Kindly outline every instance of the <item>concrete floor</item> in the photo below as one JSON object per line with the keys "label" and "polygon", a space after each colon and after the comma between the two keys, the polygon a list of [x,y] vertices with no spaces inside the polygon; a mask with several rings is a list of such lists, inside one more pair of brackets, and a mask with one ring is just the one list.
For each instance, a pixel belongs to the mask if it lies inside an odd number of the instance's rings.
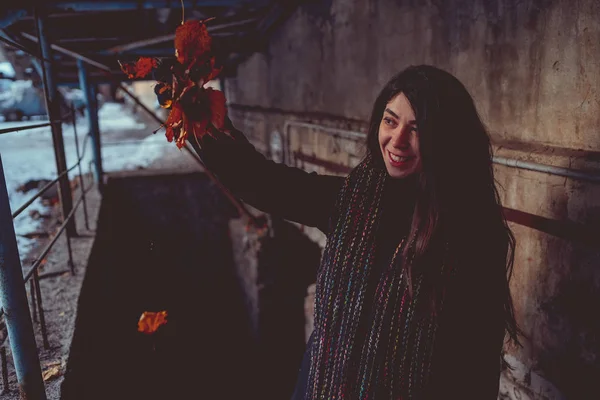
{"label": "concrete floor", "polygon": [[[245,397],[252,394],[254,353],[250,333],[250,326],[234,265],[228,224],[235,211],[204,174],[156,174],[110,178],[104,192],[95,242],[91,252],[80,296],[74,335],[62,389],[62,399],[126,399],[205,398],[224,399]],[[137,332],[137,322],[142,312],[168,310],[168,323],[154,335],[147,336]]]}
{"label": "concrete floor", "polygon": [[[71,240],[72,253],[76,274],[66,273],[42,280],[40,284],[50,347],[44,350],[39,322],[34,324],[34,328],[43,372],[56,365],[60,365],[59,375],[46,381],[46,392],[49,400],[61,399],[61,387],[67,367],[78,311],[78,302],[81,289],[87,274],[88,261],[92,261],[92,253],[98,227],[97,223],[102,201],[100,194],[95,187],[86,196],[89,219],[89,230],[85,225],[83,206],[76,211],[76,220],[78,236]],[[113,178],[118,180],[126,176],[183,174],[202,170],[189,154],[183,151],[168,151],[144,170],[110,174]],[[61,236],[47,258],[47,262],[40,272],[44,274],[68,269],[68,255],[65,238]],[[104,387],[116,389],[115,385],[111,383],[114,368],[121,364],[117,352],[111,351],[111,363],[104,363],[106,369],[101,371],[96,368],[96,383],[91,387]],[[7,346],[9,385],[9,390],[0,395],[1,400],[11,400],[19,398],[17,382],[9,346]],[[59,209],[51,209],[51,217],[45,223],[43,229],[53,233],[60,217]],[[24,263],[25,270],[45,244],[46,240],[41,240],[30,253],[30,259]],[[206,321],[203,316],[209,315],[201,311],[197,303],[197,308],[190,311],[190,320]],[[107,302],[98,305],[93,298],[89,306],[98,306],[102,312],[120,311],[110,309]],[[110,331],[116,320],[111,320],[102,321],[103,326]],[[155,288],[148,288],[150,292],[162,293],[159,280]],[[209,330],[208,326],[197,326],[196,331]],[[133,281],[132,293],[140,288]],[[196,288],[189,293],[192,298],[200,288]],[[74,193],[75,200],[79,197],[78,188]],[[135,324],[126,328],[133,328],[133,335],[136,329]],[[212,300],[205,298],[206,304],[210,304]],[[90,176],[86,184],[92,184]],[[120,398],[111,394],[108,398]],[[114,273],[111,278],[118,282]],[[110,293],[110,288],[106,287],[106,293]],[[125,138],[132,135],[124,133]],[[174,249],[174,256],[178,252]],[[200,334],[196,332],[198,339]]]}

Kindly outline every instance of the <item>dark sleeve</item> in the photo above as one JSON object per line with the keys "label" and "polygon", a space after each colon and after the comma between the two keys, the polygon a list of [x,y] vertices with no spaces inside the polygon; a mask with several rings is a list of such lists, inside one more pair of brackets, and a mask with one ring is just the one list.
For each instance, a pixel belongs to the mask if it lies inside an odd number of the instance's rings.
{"label": "dark sleeve", "polygon": [[230,136],[220,132],[215,133],[216,138],[206,134],[201,140],[201,150],[193,139],[189,141],[209,169],[218,177],[219,181],[235,195],[250,205],[264,212],[305,225],[318,228],[327,235],[330,216],[334,207],[337,195],[344,181],[343,177],[310,173],[303,170],[268,160],[252,146],[242,133],[232,127]]}
{"label": "dark sleeve", "polygon": [[480,260],[478,264],[464,265],[451,279],[444,303],[444,308],[440,317],[433,358],[432,373],[429,388],[430,392],[426,398],[437,399],[496,400],[498,396],[501,365],[500,360],[505,334],[503,314],[503,302],[502,281],[504,268],[500,260],[491,260],[488,253],[487,262],[478,257],[472,259],[471,263]]}

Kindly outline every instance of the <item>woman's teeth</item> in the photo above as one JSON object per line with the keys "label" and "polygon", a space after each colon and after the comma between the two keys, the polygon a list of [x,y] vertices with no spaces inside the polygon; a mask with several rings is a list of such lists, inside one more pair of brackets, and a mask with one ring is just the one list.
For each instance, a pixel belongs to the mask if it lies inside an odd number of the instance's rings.
{"label": "woman's teeth", "polygon": [[398,156],[391,153],[388,154],[390,154],[390,158],[395,162],[404,162],[409,160],[411,158],[409,157]]}

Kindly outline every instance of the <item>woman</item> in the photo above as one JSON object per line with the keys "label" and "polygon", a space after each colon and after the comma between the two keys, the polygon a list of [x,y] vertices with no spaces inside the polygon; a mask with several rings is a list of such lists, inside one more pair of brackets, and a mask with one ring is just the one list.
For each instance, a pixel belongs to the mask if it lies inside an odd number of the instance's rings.
{"label": "woman", "polygon": [[503,216],[493,176],[490,141],[469,93],[455,77],[432,66],[409,67],[390,80],[376,99],[369,124],[366,158],[345,178],[319,175],[267,161],[232,126],[228,135],[215,131],[215,139],[206,135],[197,151],[222,182],[249,204],[272,214],[323,230],[328,239],[317,277],[314,332],[310,338],[293,399],[496,399],[505,333],[516,342],[517,332],[508,283],[513,262],[514,240]]}

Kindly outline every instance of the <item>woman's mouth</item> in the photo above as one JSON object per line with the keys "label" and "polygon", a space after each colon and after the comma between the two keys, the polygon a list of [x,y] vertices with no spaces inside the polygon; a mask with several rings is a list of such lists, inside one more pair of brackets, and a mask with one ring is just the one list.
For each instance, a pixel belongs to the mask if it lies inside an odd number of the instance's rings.
{"label": "woman's mouth", "polygon": [[388,158],[392,166],[400,167],[405,165],[414,159],[414,157],[412,156],[400,156],[392,153],[388,151]]}

